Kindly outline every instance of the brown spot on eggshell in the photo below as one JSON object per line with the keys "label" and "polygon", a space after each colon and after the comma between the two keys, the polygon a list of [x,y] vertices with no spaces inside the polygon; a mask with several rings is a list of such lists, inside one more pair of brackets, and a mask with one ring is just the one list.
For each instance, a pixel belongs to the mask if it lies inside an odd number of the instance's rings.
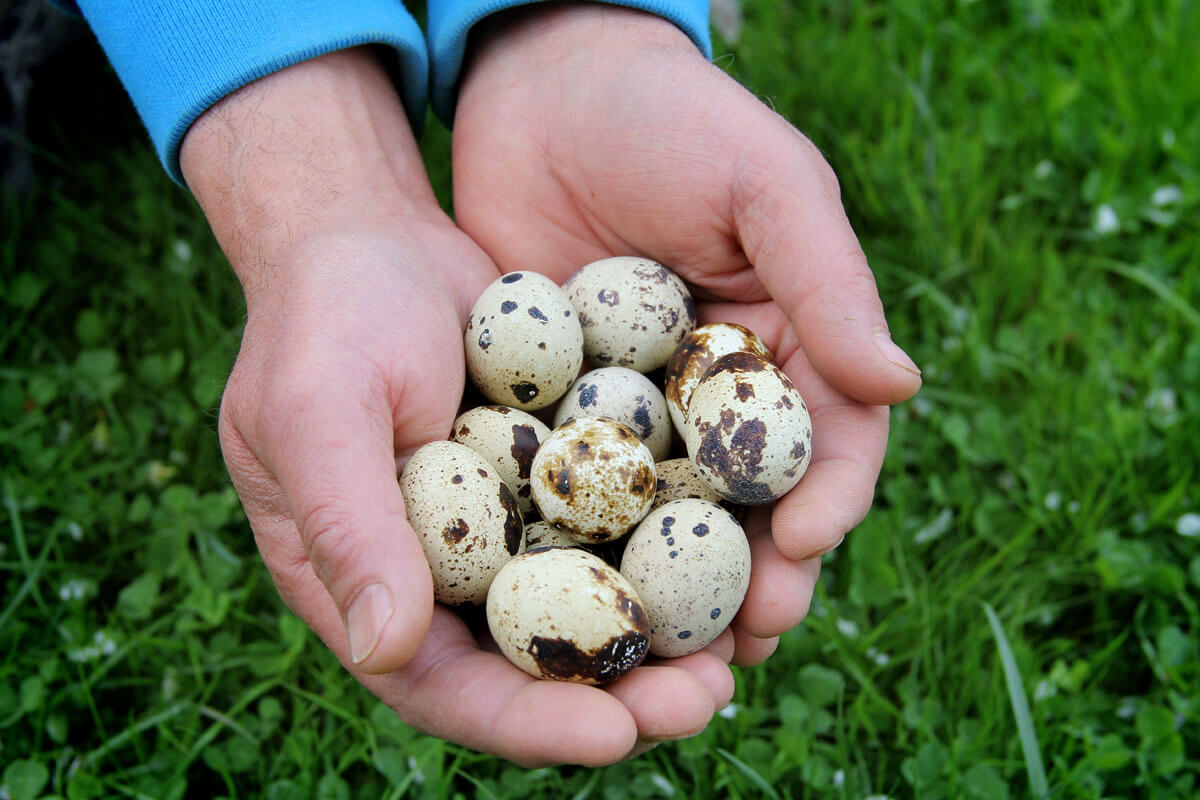
{"label": "brown spot on eggshell", "polygon": [[446,542],[452,545],[457,545],[469,534],[470,530],[468,523],[464,520],[459,518],[443,529],[442,535]]}
{"label": "brown spot on eggshell", "polygon": [[608,683],[628,672],[643,661],[648,651],[649,637],[639,632],[631,632],[611,639],[598,649],[585,651],[581,650],[568,639],[533,636],[528,651],[546,677],[559,680],[584,680],[596,683]]}
{"label": "brown spot on eggshell", "polygon": [[538,434],[531,425],[519,424],[512,426],[512,444],[510,450],[512,456],[518,467],[518,478],[528,479],[533,458],[539,446]]}

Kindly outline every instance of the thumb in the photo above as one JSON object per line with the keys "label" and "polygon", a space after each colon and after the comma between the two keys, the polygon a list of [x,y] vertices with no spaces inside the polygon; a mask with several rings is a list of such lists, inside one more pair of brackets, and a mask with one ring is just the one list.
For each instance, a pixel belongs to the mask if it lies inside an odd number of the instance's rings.
{"label": "thumb", "polygon": [[[349,386],[326,385],[318,392],[292,394],[284,403],[287,410],[272,416],[283,421],[264,434],[270,437],[266,467],[276,476],[311,567],[340,612],[347,636],[343,644],[328,642],[342,659],[369,673],[383,673],[398,669],[412,658],[428,630],[433,608],[432,578],[421,544],[408,522],[396,473],[391,416],[381,392],[372,392],[378,403],[357,395]],[[312,608],[296,609],[302,616],[326,602],[323,598],[291,597],[293,604]]]}
{"label": "thumb", "polygon": [[921,387],[920,369],[891,338],[875,280],[843,209],[837,179],[816,146],[780,119],[773,135],[760,138],[753,151],[744,151],[736,164],[732,213],[742,247],[764,286],[786,314],[810,363],[835,388],[855,400],[872,405],[889,405],[908,399]]}

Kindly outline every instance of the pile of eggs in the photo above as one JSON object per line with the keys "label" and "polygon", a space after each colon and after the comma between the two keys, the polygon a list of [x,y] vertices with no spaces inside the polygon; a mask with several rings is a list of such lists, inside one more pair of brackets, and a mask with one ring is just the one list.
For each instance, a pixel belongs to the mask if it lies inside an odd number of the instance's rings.
{"label": "pile of eggs", "polygon": [[[614,680],[640,664],[648,653],[667,658],[691,654],[708,645],[725,629],[742,604],[750,579],[750,547],[732,508],[774,502],[798,483],[811,460],[812,427],[804,401],[757,335],[742,327],[721,322],[697,328],[694,303],[683,281],[663,265],[642,258],[618,257],[590,263],[560,285],[529,270],[505,274],[485,290],[473,308],[463,338],[470,381],[490,403],[466,410],[455,420],[449,440],[429,443],[412,455],[399,478],[408,516],[429,560],[437,601],[454,606],[485,606],[490,633],[508,660],[535,677],[598,684]],[[681,439],[688,456],[671,458],[675,438]],[[663,389],[646,376],[665,367]]]}

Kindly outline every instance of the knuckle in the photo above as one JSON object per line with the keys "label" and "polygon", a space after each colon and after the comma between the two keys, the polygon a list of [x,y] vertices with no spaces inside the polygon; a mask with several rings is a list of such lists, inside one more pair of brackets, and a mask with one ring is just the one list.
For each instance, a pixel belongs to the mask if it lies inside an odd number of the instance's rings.
{"label": "knuckle", "polygon": [[336,576],[345,572],[353,560],[353,516],[333,498],[318,498],[308,502],[295,520],[309,560],[317,577],[328,586]]}

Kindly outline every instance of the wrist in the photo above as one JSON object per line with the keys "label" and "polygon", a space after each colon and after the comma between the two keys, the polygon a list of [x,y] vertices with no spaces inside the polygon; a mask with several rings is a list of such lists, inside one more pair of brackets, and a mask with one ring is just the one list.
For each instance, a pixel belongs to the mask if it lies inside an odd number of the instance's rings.
{"label": "wrist", "polygon": [[585,2],[581,3],[535,3],[518,7],[492,15],[478,25],[472,32],[462,81],[464,88],[477,74],[489,72],[501,60],[518,61],[522,70],[550,69],[555,70],[588,69],[591,61],[611,59],[613,53],[608,44],[622,51],[647,47],[691,57],[707,60],[687,34],[671,21],[652,13],[610,3]]}
{"label": "wrist", "polygon": [[281,70],[243,87],[210,108],[190,128],[183,141],[180,162],[186,180],[248,294],[288,261],[287,253],[302,243],[328,234],[387,229],[438,211],[408,120],[388,74],[370,49],[359,48],[328,54]]}

